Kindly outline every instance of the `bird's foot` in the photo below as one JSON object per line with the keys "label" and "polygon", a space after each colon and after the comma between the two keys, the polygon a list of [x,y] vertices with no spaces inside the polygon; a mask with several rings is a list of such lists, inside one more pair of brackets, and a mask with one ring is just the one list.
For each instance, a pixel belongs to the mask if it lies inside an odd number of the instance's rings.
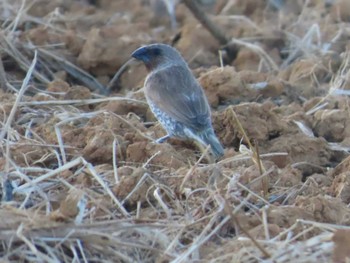
{"label": "bird's foot", "polygon": [[160,138],[155,141],[157,143],[162,143],[171,137],[170,136],[170,135],[167,134],[167,135]]}

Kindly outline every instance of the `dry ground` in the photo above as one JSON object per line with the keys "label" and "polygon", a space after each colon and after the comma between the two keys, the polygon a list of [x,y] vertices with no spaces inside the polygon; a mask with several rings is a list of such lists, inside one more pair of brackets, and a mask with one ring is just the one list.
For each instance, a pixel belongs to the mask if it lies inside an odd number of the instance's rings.
{"label": "dry ground", "polygon": [[[2,0],[0,4],[1,33],[0,94],[2,202],[0,209],[0,262],[261,262],[343,262],[350,257],[350,156],[350,2],[346,0],[300,0],[292,1],[232,0],[202,1],[203,9],[239,50],[236,59],[232,59],[194,17],[184,4],[177,4],[173,18],[158,1],[124,0],[69,1],[65,0]],[[172,44],[182,53],[205,90],[213,110],[213,121],[216,132],[225,147],[225,156],[213,164],[193,143],[172,139],[162,145],[153,142],[165,133],[150,112],[143,96],[142,86],[146,73],[143,65],[134,63],[127,66],[113,86],[108,83],[137,47],[155,42]]]}

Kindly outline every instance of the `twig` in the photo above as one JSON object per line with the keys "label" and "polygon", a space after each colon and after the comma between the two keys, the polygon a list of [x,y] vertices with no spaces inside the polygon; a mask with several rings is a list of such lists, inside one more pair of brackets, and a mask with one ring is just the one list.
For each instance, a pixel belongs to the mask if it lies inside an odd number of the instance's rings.
{"label": "twig", "polygon": [[224,201],[224,210],[231,218],[236,226],[250,239],[257,248],[261,251],[265,258],[266,259],[271,257],[271,255],[266,251],[264,247],[260,245],[257,241],[249,232],[249,231],[242,227],[237,217],[232,211],[231,207],[226,199]]}
{"label": "twig", "polygon": [[111,80],[110,81],[107,86],[107,90],[110,91],[111,89],[115,84],[115,83],[119,77],[124,71],[128,65],[135,61],[135,59],[133,58],[131,58],[122,65]]}
{"label": "twig", "polygon": [[0,88],[4,90],[7,90],[7,83],[8,83],[4,67],[2,59],[2,51],[0,54]]}
{"label": "twig", "polygon": [[237,39],[232,39],[230,43],[227,45],[231,46],[229,45],[243,46],[257,53],[266,63],[269,68],[269,70],[273,70],[278,71],[279,67],[278,66],[274,61],[267,53],[264,49],[259,46],[255,44],[253,44]]}
{"label": "twig", "polygon": [[191,168],[187,173],[184,178],[180,186],[180,190],[182,191],[184,187],[185,184],[195,170],[198,166],[199,164],[206,155],[209,150],[210,147],[208,145],[204,151],[201,156],[198,160]]}
{"label": "twig", "polygon": [[[256,160],[260,175],[262,175],[266,172],[262,165],[262,162],[260,157],[259,148],[257,143],[255,140],[255,149],[256,157],[255,155]],[[269,184],[266,176],[264,176],[263,178],[262,176],[261,182],[263,193],[265,199],[268,193],[268,186]]]}
{"label": "twig", "polygon": [[126,101],[147,105],[147,103],[146,102],[130,98],[122,97],[108,97],[106,98],[93,99],[89,99],[63,100],[58,100],[38,101],[32,101],[20,102],[19,105],[22,106],[39,106],[58,105],[73,105],[80,106],[85,105],[94,104],[112,101]]}
{"label": "twig", "polygon": [[[27,48],[22,45],[18,43],[14,43],[14,41],[7,36],[3,35],[0,35],[0,41],[1,47],[7,55],[14,59],[14,60],[23,71],[28,72],[30,68],[29,62],[26,56],[20,52],[19,48],[24,48],[24,51],[27,51]],[[50,82],[50,80],[44,75],[39,72],[40,71],[33,70],[32,75],[37,79],[43,83],[46,84]],[[37,49],[33,48],[36,51],[37,53]]]}
{"label": "twig", "polygon": [[253,153],[252,159],[253,161],[257,166],[260,172],[260,174],[264,173],[266,170],[263,165],[260,158],[259,154],[256,149],[251,143],[249,138],[244,129],[238,118],[238,117],[232,107],[230,108],[234,119],[238,127],[238,128],[241,132],[245,141],[246,141],[249,147],[249,148]]}
{"label": "twig", "polygon": [[[100,93],[106,95],[108,91],[106,89],[98,80],[89,74],[89,73],[78,67],[72,63],[63,58],[44,49],[39,49],[39,52],[47,56],[53,59],[58,62],[60,66],[72,76],[77,79],[79,80],[89,88]],[[41,58],[44,59],[43,55]]]}
{"label": "twig", "polygon": [[[229,40],[221,29],[215,25],[212,21],[206,14],[198,5],[196,0],[183,0],[183,1],[186,6],[192,13],[196,18],[210,33],[220,44],[220,45],[225,46],[230,42]],[[236,45],[231,45],[226,47],[227,48],[227,52],[230,59],[233,60],[237,57],[238,49]]]}
{"label": "twig", "polygon": [[37,60],[37,51],[35,51],[33,60],[25,78],[22,83],[21,89],[19,91],[18,95],[9,115],[9,116],[0,134],[0,141],[2,141],[8,132],[18,107],[21,99],[25,92],[28,86],[28,83],[31,77],[35,67]]}

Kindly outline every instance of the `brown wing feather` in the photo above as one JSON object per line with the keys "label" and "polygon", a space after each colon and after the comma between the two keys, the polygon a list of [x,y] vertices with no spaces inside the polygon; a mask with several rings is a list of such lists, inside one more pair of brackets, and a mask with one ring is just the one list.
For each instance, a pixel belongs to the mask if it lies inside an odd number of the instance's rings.
{"label": "brown wing feather", "polygon": [[145,84],[145,91],[146,97],[150,100],[160,109],[176,120],[195,130],[200,130],[211,124],[210,115],[210,109],[205,95],[202,89],[191,73],[188,68],[180,65],[181,66],[172,66],[150,73]]}

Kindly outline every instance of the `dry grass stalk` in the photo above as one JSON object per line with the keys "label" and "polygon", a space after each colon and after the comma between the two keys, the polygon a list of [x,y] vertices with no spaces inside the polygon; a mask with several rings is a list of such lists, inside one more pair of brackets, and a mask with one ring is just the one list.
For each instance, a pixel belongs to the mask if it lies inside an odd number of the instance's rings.
{"label": "dry grass stalk", "polygon": [[[257,143],[255,147],[251,144],[250,140],[244,129],[237,116],[232,107],[231,108],[230,107],[231,111],[233,118],[237,125],[239,130],[242,134],[244,139],[247,143],[252,153],[251,157],[253,161],[257,166],[259,170],[262,176],[265,172],[266,174],[266,169],[264,167],[260,158],[260,156]],[[263,194],[266,198],[268,191],[268,181],[266,177],[262,177],[261,181],[263,186]]]}

